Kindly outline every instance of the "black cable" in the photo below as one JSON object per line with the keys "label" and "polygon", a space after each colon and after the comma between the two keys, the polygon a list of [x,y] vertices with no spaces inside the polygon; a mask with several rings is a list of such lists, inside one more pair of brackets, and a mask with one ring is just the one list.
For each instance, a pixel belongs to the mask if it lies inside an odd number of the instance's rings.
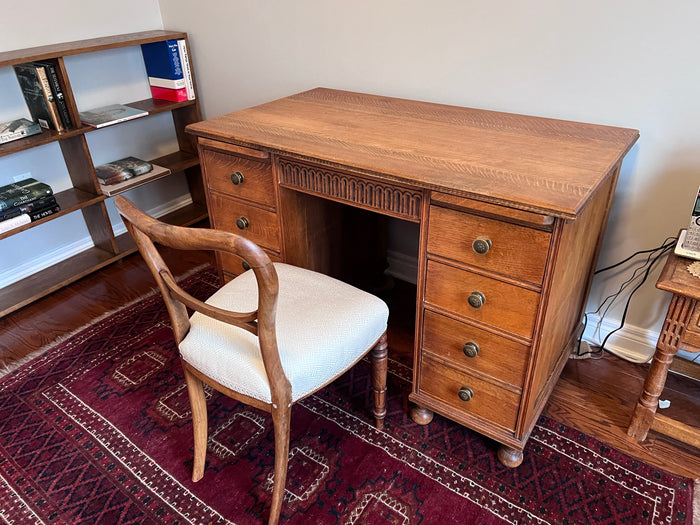
{"label": "black cable", "polygon": [[[637,256],[645,253],[649,254],[643,264],[639,267],[635,269],[631,277],[621,285],[618,291],[605,298],[594,312],[584,312],[583,317],[583,329],[578,340],[576,357],[583,357],[587,355],[594,355],[598,358],[602,357],[605,349],[605,344],[611,335],[621,329],[624,325],[632,296],[646,281],[651,270],[658,260],[674,247],[677,240],[677,237],[667,237],[659,247],[648,250],[641,250],[636,252],[622,261],[601,269],[595,271],[594,275],[617,267]],[[623,292],[626,287],[638,277],[637,272],[647,267],[642,280],[629,295],[622,317],[620,326],[608,333],[602,342],[598,350],[593,351],[581,352],[581,342],[585,331],[587,327],[588,315],[598,313],[608,300],[612,299],[610,303],[601,317],[601,321],[618,296]]]}
{"label": "black cable", "polygon": [[659,250],[670,242],[676,243],[678,237],[668,237],[663,241],[662,245],[656,248],[648,250],[644,250],[638,251],[621,261],[612,265],[595,271],[594,274],[602,273],[603,272],[612,269],[621,265],[640,254],[653,252]]}
{"label": "black cable", "polygon": [[605,351],[605,345],[610,336],[619,330],[624,326],[625,321],[628,311],[632,296],[644,283],[648,277],[651,270],[661,257],[665,255],[673,246],[668,246],[652,260],[647,269],[642,280],[629,295],[622,317],[620,326],[608,333],[600,345],[601,351]]}
{"label": "black cable", "polygon": [[631,282],[632,282],[638,277],[638,272],[648,265],[655,252],[661,250],[662,253],[674,245],[674,242],[668,242],[664,241],[664,244],[653,250],[649,250],[637,253],[649,253],[645,262],[639,267],[635,269],[631,277],[621,285],[620,289],[614,294],[612,294],[605,299],[594,313],[598,313],[607,300],[612,297],[612,300],[606,308],[601,317],[603,319],[619,294],[623,292]]}

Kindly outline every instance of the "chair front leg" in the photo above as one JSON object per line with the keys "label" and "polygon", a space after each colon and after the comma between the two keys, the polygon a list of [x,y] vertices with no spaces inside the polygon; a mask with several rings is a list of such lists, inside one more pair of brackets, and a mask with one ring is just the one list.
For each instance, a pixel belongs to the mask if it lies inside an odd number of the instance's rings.
{"label": "chair front leg", "polygon": [[290,430],[291,407],[281,407],[273,408],[272,413],[275,441],[275,466],[273,484],[272,500],[268,525],[277,525],[280,516],[285,490],[288,465]]}
{"label": "chair front leg", "polygon": [[384,419],[386,415],[386,400],[387,378],[388,350],[387,335],[386,331],[380,338],[375,346],[371,349],[372,375],[372,383],[374,394],[374,404],[373,413],[375,417],[376,425],[378,429],[384,429]]}
{"label": "chair front leg", "polygon": [[199,481],[204,475],[208,428],[206,399],[202,381],[198,378],[188,369],[188,365],[183,361],[183,365],[192,414],[194,438],[194,462],[192,474],[192,481]]}

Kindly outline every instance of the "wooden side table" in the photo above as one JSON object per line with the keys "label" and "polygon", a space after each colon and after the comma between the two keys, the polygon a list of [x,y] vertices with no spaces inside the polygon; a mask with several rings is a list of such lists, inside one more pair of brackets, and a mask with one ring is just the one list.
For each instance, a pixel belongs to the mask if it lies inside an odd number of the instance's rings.
{"label": "wooden side table", "polygon": [[627,431],[628,435],[640,441],[645,440],[651,428],[669,436],[700,448],[700,429],[672,419],[661,414],[656,414],[659,397],[664,387],[669,367],[679,348],[692,352],[700,352],[700,333],[698,300],[700,300],[700,278],[692,274],[687,268],[695,261],[670,254],[656,285],[659,289],[672,292],[673,296],[658,340],[656,350],[641,393]]}

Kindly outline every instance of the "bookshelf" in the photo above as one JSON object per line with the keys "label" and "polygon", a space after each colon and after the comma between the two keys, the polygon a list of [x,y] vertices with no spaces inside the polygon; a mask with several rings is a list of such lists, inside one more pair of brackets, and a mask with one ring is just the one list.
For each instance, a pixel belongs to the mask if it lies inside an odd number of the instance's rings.
{"label": "bookshelf", "polygon": [[[40,228],[47,223],[69,214],[80,212],[84,221],[94,246],[0,289],[0,318],[32,302],[136,251],[136,247],[128,234],[115,235],[105,202],[112,197],[103,193],[96,175],[89,145],[86,135],[98,129],[80,124],[79,111],[90,108],[79,108],[64,58],[73,55],[92,53],[172,39],[185,39],[191,71],[191,53],[186,33],[163,30],[153,30],[42,46],[0,53],[0,68],[10,68],[17,64],[41,60],[54,62],[75,129],[59,132],[45,129],[39,134],[0,145],[0,157],[17,154],[57,142],[73,187],[55,194],[62,211],[43,219],[0,234],[0,241],[32,228]],[[195,99],[176,102],[151,98],[134,101],[114,100],[113,102],[148,111],[144,118],[161,113],[171,112],[178,150],[148,160],[154,164],[167,168],[172,175],[183,173],[193,202],[159,218],[172,224],[190,225],[207,217],[207,212],[195,139],[185,133],[186,125],[202,120],[195,81]],[[140,186],[144,192],[152,179],[135,177],[132,184],[121,191],[126,191]],[[114,124],[119,126],[135,120]]]}

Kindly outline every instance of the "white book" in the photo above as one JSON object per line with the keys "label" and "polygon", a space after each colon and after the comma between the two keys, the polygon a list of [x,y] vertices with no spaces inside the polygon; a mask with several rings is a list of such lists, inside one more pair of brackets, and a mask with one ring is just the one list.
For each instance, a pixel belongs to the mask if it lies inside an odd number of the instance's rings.
{"label": "white book", "polygon": [[170,89],[181,89],[186,87],[186,82],[184,78],[176,79],[172,79],[153,77],[148,76],[148,80],[150,85],[152,86],[165,88]]}
{"label": "white book", "polygon": [[195,98],[194,88],[186,42],[183,38],[177,41],[180,60],[183,72],[183,76],[188,97],[188,100],[194,100]]}
{"label": "white book", "polygon": [[31,222],[30,215],[25,213],[9,219],[0,222],[0,233],[4,233],[11,230],[19,227],[23,225]]}

